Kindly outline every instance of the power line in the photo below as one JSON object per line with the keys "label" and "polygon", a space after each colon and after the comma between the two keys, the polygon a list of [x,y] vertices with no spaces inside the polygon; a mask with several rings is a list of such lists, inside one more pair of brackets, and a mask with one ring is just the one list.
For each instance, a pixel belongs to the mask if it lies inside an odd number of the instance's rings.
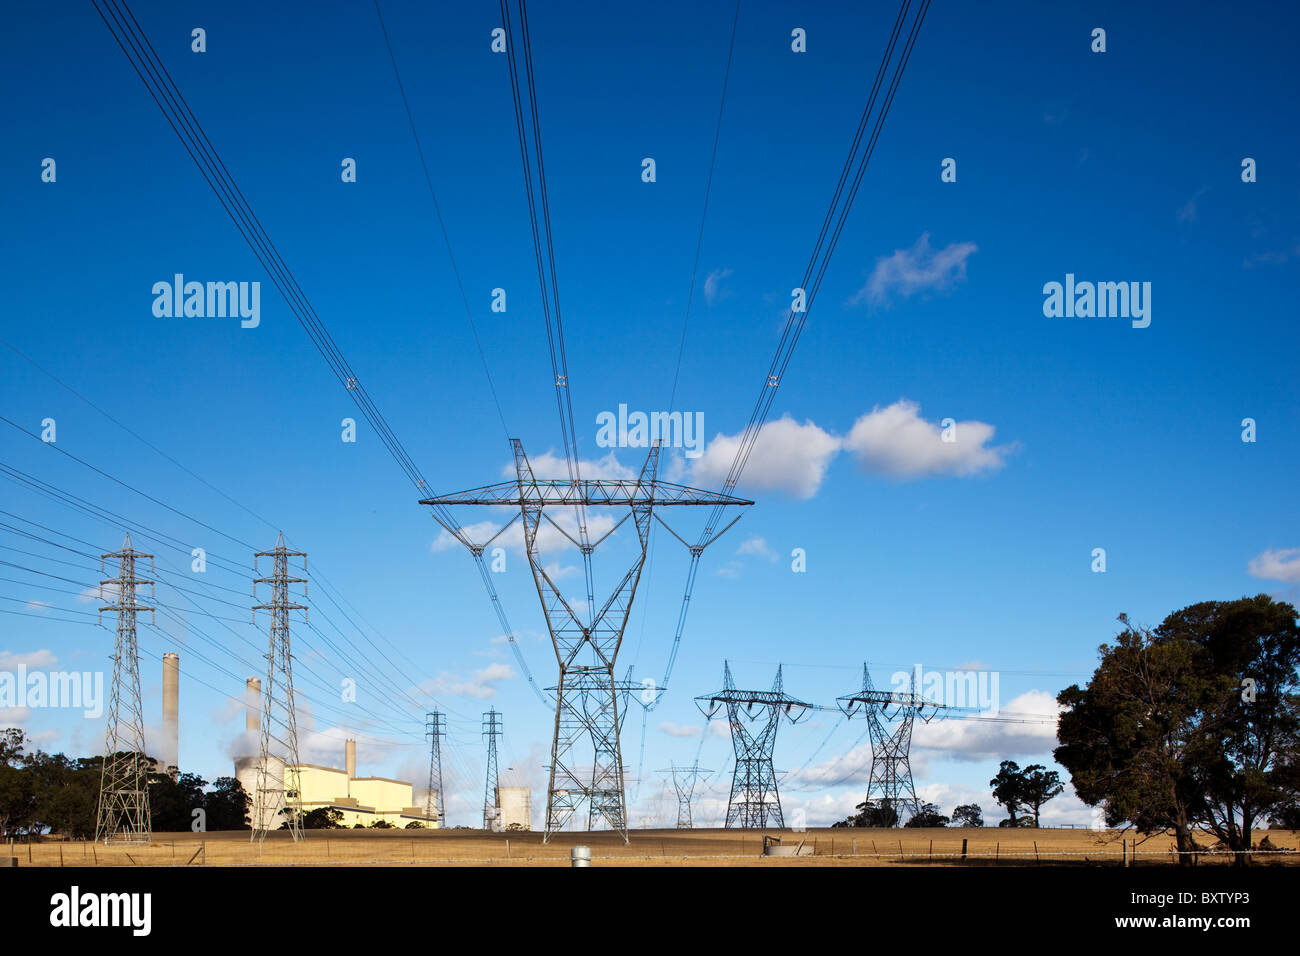
{"label": "power line", "polygon": [[[729,495],[736,486],[764,425],[835,248],[905,69],[930,1],[923,0],[913,23],[880,110],[875,110],[884,77],[894,56],[901,30],[911,6],[911,0],[902,0],[896,20],[825,217],[801,284],[796,291],[803,293],[803,303],[796,301],[789,310],[784,330],[722,488],[722,494]],[[698,568],[699,557],[722,516],[723,509],[715,505],[696,545],[690,548],[691,558],[676,630],[662,684],[667,687],[678,652]],[[874,110],[877,118],[864,151],[859,149],[869,119]],[[857,172],[846,194],[845,185],[856,160]],[[827,243],[827,233],[838,209],[838,219]]]}
{"label": "power line", "polygon": [[730,74],[741,5],[741,0],[737,0],[731,32],[713,143],[699,228],[684,319],[668,409],[672,410],[678,384],[696,283],[706,219],[708,210]]}
{"label": "power line", "polygon": [[510,434],[495,387],[456,261],[447,229],[443,218],[426,159],[409,104],[404,86],[378,0],[374,0],[374,4],[412,135],[419,157],[425,180],[455,279],[465,310],[482,365],[485,377],[504,431],[508,439]]}

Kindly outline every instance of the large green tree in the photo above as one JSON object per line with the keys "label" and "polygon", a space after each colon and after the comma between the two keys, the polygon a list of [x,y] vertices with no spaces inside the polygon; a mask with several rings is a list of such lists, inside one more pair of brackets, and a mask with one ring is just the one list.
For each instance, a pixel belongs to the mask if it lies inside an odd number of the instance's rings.
{"label": "large green tree", "polygon": [[946,827],[949,823],[949,817],[941,814],[938,805],[931,803],[922,803],[918,812],[911,817],[904,826],[908,828],[923,828]]}
{"label": "large green tree", "polygon": [[149,804],[153,831],[158,832],[182,832],[192,830],[195,818],[193,810],[202,809],[209,818],[205,820],[206,829],[213,829],[207,809],[206,781],[194,774],[179,773],[175,779],[168,773],[154,773],[149,776]]}
{"label": "large green tree", "polygon": [[1011,760],[1003,760],[997,774],[989,783],[994,799],[1007,810],[1009,816],[1008,825],[1013,827],[1025,825],[1017,815],[1027,802],[1023,774],[1017,763]]}
{"label": "large green tree", "polygon": [[1073,684],[1057,697],[1066,708],[1058,725],[1056,760],[1068,769],[1076,792],[1085,803],[1103,807],[1109,825],[1131,824],[1144,833],[1173,830],[1184,863],[1192,861],[1195,828],[1205,827],[1236,855],[1236,863],[1248,863],[1253,829],[1264,817],[1285,815],[1296,802],[1300,705],[1297,693],[1300,640],[1295,608],[1263,594],[1228,602],[1202,602],[1171,614],[1155,630],[1134,628],[1122,614],[1124,629],[1111,645],[1101,645],[1099,665],[1086,689]]}
{"label": "large green tree", "polygon": [[19,728],[7,728],[0,731],[0,838],[10,838],[29,821],[33,813],[34,799],[29,776],[23,772],[25,737]]}
{"label": "large green tree", "polygon": [[213,781],[211,790],[206,794],[207,823],[209,831],[250,829],[249,812],[252,801],[238,780],[229,776],[222,776]]}
{"label": "large green tree", "polygon": [[1060,780],[1059,774],[1056,770],[1049,771],[1042,765],[1035,764],[1027,767],[1022,771],[1022,794],[1024,803],[1033,810],[1033,825],[1037,828],[1040,824],[1040,811],[1043,804],[1063,792],[1065,786]]}
{"label": "large green tree", "polygon": [[891,828],[897,826],[900,818],[897,810],[889,798],[882,797],[876,800],[870,800],[856,806],[858,813],[832,826],[840,827]]}

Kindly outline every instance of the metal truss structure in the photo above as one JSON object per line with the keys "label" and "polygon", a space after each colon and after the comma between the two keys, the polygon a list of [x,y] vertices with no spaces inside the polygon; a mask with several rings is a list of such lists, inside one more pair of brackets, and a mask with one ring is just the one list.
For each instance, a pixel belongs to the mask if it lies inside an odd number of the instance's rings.
{"label": "metal truss structure", "polygon": [[[724,662],[724,686],[721,691],[695,698],[707,719],[711,719],[724,707],[730,724],[735,758],[735,766],[726,822],[726,828],[757,828],[784,825],[773,759],[777,730],[782,716],[794,724],[813,710],[812,705],[784,694],[782,669],[779,665],[771,691],[736,690],[728,662]],[[749,725],[757,726],[756,734]]]}
{"label": "metal truss structure", "polygon": [[678,804],[677,829],[693,829],[692,813],[693,794],[701,774],[711,773],[712,771],[700,768],[697,761],[689,768],[678,768],[672,763],[669,769],[656,772],[663,774],[668,774],[676,793]]}
{"label": "metal truss structure", "polygon": [[483,821],[484,829],[490,831],[501,829],[499,792],[499,779],[497,737],[503,733],[500,713],[491,707],[489,711],[483,714],[482,734],[487,740],[487,761]]}
{"label": "metal truss structure", "polygon": [[152,591],[153,581],[136,577],[136,561],[154,556],[135,551],[127,534],[120,552],[101,555],[101,564],[110,557],[118,562],[117,578],[100,581],[100,599],[105,600],[103,589],[107,585],[115,590],[115,601],[100,608],[100,616],[105,611],[116,612],[117,623],[104,755],[96,821],[96,842],[149,843],[152,835],[148,788],[149,759],[146,755],[140,681],[136,615],[144,610],[153,613],[153,608],[137,603],[137,588],[147,584]]}
{"label": "metal truss structure", "polygon": [[[660,445],[655,441],[636,480],[541,479],[536,477],[518,438],[511,440],[516,480],[422,500],[442,526],[477,557],[516,521],[521,521],[526,554],[559,667],[559,680],[554,693],[556,710],[548,789],[545,840],[563,827],[585,802],[588,807],[588,829],[605,825],[627,838],[627,809],[619,733],[628,687],[614,677],[617,657],[645,562],[652,520],[664,521],[654,509],[672,506],[748,506],[754,502],[658,480]],[[538,543],[543,521],[582,553],[586,587],[586,607],[576,607],[564,598],[544,564]],[[631,518],[638,546],[631,565],[602,605],[596,605],[592,561],[593,552]],[[519,513],[482,545],[470,542],[460,524],[446,520],[445,508],[458,505],[518,507]],[[628,513],[594,542],[587,531],[587,508],[627,509]],[[576,537],[550,516],[558,510],[576,516]]]}
{"label": "metal truss structure", "polygon": [[426,713],[426,736],[431,740],[431,750],[426,815],[431,820],[437,818],[440,827],[446,827],[445,798],[443,784],[441,754],[441,741],[446,732],[445,716],[437,710]]}
{"label": "metal truss structure", "polygon": [[[918,716],[926,723],[938,716],[942,716],[954,708],[930,701],[916,694],[909,677],[909,691],[878,691],[874,687],[868,668],[864,663],[862,686],[858,692],[837,698],[840,708],[849,719],[861,714],[867,717],[872,747],[872,764],[865,802],[869,802],[874,795],[887,800],[895,810],[908,806],[914,816],[921,811],[913,783],[909,757],[914,721]],[[887,725],[896,722],[891,730]]]}
{"label": "metal truss structure", "polygon": [[303,840],[299,755],[290,640],[290,613],[295,610],[307,611],[307,606],[290,601],[290,585],[301,584],[306,589],[306,578],[289,577],[289,558],[306,558],[306,553],[288,550],[281,532],[273,550],[256,553],[253,571],[258,572],[258,559],[272,557],[272,575],[254,578],[254,595],[258,584],[271,584],[270,602],[253,606],[254,618],[258,610],[269,611],[271,615],[267,661],[267,677],[263,687],[260,742],[251,841],[262,843],[280,813],[284,814],[294,842]]}

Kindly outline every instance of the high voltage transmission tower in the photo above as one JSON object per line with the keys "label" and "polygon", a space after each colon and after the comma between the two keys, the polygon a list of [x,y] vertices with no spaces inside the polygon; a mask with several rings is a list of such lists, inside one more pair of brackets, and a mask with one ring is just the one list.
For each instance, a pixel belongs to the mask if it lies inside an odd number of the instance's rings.
{"label": "high voltage transmission tower", "polygon": [[104,756],[96,823],[96,841],[113,842],[148,843],[151,839],[151,819],[148,795],[148,762],[145,746],[136,622],[136,613],[155,610],[137,602],[137,588],[142,585],[153,586],[154,581],[136,577],[136,561],[145,557],[152,563],[153,556],[135,551],[127,534],[120,552],[101,555],[101,570],[106,559],[116,559],[119,564],[117,578],[100,581],[100,598],[106,601],[103,590],[108,585],[115,594],[115,601],[100,608],[101,619],[104,611],[116,612],[117,624]]}
{"label": "high voltage transmission tower", "polygon": [[[783,691],[782,670],[780,664],[771,691],[737,690],[728,663],[724,661],[724,686],[721,691],[695,698],[709,720],[725,707],[730,725],[735,756],[735,766],[726,822],[726,828],[757,828],[784,825],[773,760],[778,725],[783,715],[793,724],[812,711],[811,705],[787,695]],[[757,734],[750,729],[750,724],[757,724]]]}
{"label": "high voltage transmission tower", "polygon": [[674,764],[670,764],[670,769],[657,771],[662,774],[668,774],[674,787],[678,802],[677,829],[689,829],[693,827],[692,816],[693,793],[700,775],[713,772],[699,767],[697,762],[689,768],[677,768]]}
{"label": "high voltage transmission tower", "polygon": [[[637,480],[537,478],[519,440],[512,439],[516,479],[424,501],[445,529],[474,553],[486,547],[469,541],[460,525],[444,521],[444,508],[455,505],[512,506],[521,511],[486,542],[490,543],[521,517],[526,554],[559,665],[559,680],[555,692],[556,714],[548,789],[545,839],[561,828],[585,801],[588,805],[588,828],[603,822],[627,839],[626,799],[619,736],[621,721],[620,703],[626,700],[627,687],[614,676],[616,660],[645,561],[652,518],[668,526],[654,511],[655,507],[696,505],[747,506],[753,502],[658,480],[659,442],[654,442]],[[539,549],[545,533],[551,547],[577,547],[589,569],[592,552],[631,517],[636,534],[636,553],[631,565],[602,605],[597,605],[589,582],[586,606],[567,600],[560,591]],[[582,545],[570,532],[580,523],[583,508],[629,509],[627,514],[594,542]],[[567,529],[550,516],[554,510],[576,508],[579,512]]]}
{"label": "high voltage transmission tower", "polygon": [[[897,810],[907,805],[915,816],[920,810],[912,779],[909,755],[914,721],[919,715],[926,724],[935,717],[953,709],[918,696],[909,679],[909,691],[878,691],[874,687],[868,668],[864,663],[862,685],[860,691],[837,698],[841,709],[850,720],[860,713],[867,717],[872,747],[872,764],[865,802],[869,802],[874,794],[889,801],[889,806]],[[891,730],[886,725],[896,721],[897,725]]]}
{"label": "high voltage transmission tower", "polygon": [[258,573],[258,559],[269,556],[274,560],[271,576],[254,578],[254,596],[257,584],[271,584],[271,601],[253,606],[254,617],[258,610],[270,611],[268,663],[261,713],[261,732],[251,839],[261,844],[269,830],[276,828],[276,818],[282,813],[286,816],[292,840],[303,840],[299,752],[297,735],[290,638],[290,611],[302,610],[306,619],[307,606],[290,602],[290,585],[303,584],[306,592],[306,578],[289,577],[289,558],[306,558],[305,553],[287,550],[282,533],[278,536],[275,549],[255,554],[254,569]]}
{"label": "high voltage transmission tower", "polygon": [[497,748],[497,738],[503,731],[499,713],[493,707],[488,712],[484,713],[482,733],[487,740],[487,763],[483,817],[485,830],[494,831],[500,828],[499,778]]}
{"label": "high voltage transmission tower", "polygon": [[431,740],[431,751],[426,816],[430,819],[436,818],[443,829],[446,825],[445,800],[443,785],[441,753],[441,739],[445,736],[446,730],[445,715],[435,710],[426,714],[426,736]]}

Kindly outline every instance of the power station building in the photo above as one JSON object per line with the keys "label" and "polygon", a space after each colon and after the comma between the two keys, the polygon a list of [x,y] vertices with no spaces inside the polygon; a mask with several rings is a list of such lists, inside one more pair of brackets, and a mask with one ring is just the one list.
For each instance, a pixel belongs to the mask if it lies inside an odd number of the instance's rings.
{"label": "power station building", "polygon": [[[302,811],[306,813],[322,808],[333,808],[342,814],[342,826],[350,828],[358,825],[368,827],[381,820],[402,829],[414,821],[432,829],[438,827],[437,802],[442,795],[434,793],[434,815],[430,818],[425,807],[414,806],[414,788],[412,783],[379,777],[357,777],[356,772],[356,742],[350,739],[345,744],[344,768],[301,763],[296,767],[286,767],[283,759],[269,757],[267,767],[268,787],[281,802],[281,806],[266,807],[260,829],[277,830],[282,822],[283,794],[286,784],[291,784],[296,770]],[[255,828],[259,828],[259,821],[251,819],[260,803],[257,799],[259,756],[247,756],[235,758],[235,776],[251,799],[250,820]],[[249,704],[246,719],[246,739],[260,731],[260,680],[249,677],[247,684]]]}

